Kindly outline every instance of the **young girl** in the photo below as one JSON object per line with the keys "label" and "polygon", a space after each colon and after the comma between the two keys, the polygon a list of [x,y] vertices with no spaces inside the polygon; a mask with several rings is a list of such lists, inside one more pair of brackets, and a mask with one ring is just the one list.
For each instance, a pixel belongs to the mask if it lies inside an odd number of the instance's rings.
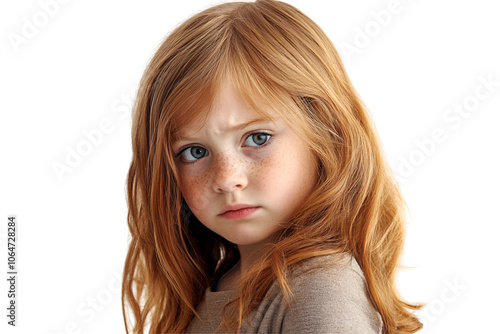
{"label": "young girl", "polygon": [[[423,327],[411,311],[422,307],[405,302],[396,291],[395,278],[404,244],[405,203],[382,152],[380,142],[368,113],[353,87],[332,43],[315,23],[294,7],[280,1],[258,0],[254,2],[231,2],[212,7],[187,20],[167,37],[149,63],[141,82],[133,114],[133,157],[128,177],[129,228],[132,236],[124,270],[122,304],[127,332],[172,333],[235,332],[256,333],[414,333]],[[136,323],[131,327],[126,314],[132,314]]]}

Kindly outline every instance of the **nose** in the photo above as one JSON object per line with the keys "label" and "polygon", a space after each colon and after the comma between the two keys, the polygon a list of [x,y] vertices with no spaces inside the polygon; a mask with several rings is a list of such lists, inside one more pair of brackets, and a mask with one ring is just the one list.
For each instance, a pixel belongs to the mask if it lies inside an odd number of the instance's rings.
{"label": "nose", "polygon": [[239,157],[226,155],[217,157],[214,162],[214,169],[213,188],[215,192],[223,193],[224,192],[232,192],[238,189],[243,189],[248,185],[248,180],[245,169],[245,163]]}

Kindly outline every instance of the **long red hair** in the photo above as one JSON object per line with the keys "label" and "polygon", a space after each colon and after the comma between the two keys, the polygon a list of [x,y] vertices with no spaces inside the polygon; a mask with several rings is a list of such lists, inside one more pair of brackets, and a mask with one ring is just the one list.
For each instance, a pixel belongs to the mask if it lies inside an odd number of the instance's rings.
{"label": "long red hair", "polygon": [[[224,314],[224,326],[235,332],[277,279],[286,297],[291,297],[288,273],[302,261],[315,256],[347,252],[354,256],[364,273],[371,298],[382,317],[386,333],[414,333],[423,327],[412,311],[422,307],[405,302],[397,291],[395,279],[404,246],[406,205],[381,148],[380,140],[367,110],[351,84],[336,49],[322,30],[310,19],[296,8],[280,1],[259,0],[255,2],[231,2],[212,7],[190,18],[169,34],[152,58],[142,78],[134,107],[132,133],[133,156],[127,180],[128,220],[131,239],[124,270],[122,304],[127,332],[142,333],[149,327],[149,333],[178,333],[186,330],[207,287],[240,258],[237,247],[204,227],[189,210],[178,187],[178,176],[171,145],[182,128],[198,117],[206,117],[224,80],[230,76],[243,102],[264,116],[270,107],[294,130],[301,133],[316,157],[319,180],[316,188],[276,235],[270,252],[246,275],[239,296]],[[126,315],[136,318],[133,325]]]}

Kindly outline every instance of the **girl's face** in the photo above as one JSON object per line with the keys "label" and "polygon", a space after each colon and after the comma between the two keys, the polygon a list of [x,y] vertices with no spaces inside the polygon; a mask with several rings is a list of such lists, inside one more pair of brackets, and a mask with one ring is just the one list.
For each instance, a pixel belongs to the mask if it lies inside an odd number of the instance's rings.
{"label": "girl's face", "polygon": [[[314,156],[300,137],[293,132],[281,119],[275,118],[273,123],[262,119],[259,114],[246,108],[239,103],[230,85],[225,85],[213,110],[204,126],[198,131],[201,124],[197,119],[181,132],[182,139],[173,145],[182,195],[195,216],[208,228],[236,245],[258,246],[268,241],[272,235],[287,219],[312,190],[317,180],[317,175]],[[242,204],[253,208],[225,213],[228,207]]]}

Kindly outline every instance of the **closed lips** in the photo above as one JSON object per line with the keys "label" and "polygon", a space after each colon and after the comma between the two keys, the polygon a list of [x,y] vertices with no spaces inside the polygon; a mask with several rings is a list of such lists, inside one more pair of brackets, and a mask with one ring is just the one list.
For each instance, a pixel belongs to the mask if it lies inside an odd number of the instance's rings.
{"label": "closed lips", "polygon": [[229,211],[235,211],[247,208],[253,208],[258,206],[256,206],[246,204],[237,204],[235,205],[227,205],[223,207],[221,212],[220,215],[221,215]]}

